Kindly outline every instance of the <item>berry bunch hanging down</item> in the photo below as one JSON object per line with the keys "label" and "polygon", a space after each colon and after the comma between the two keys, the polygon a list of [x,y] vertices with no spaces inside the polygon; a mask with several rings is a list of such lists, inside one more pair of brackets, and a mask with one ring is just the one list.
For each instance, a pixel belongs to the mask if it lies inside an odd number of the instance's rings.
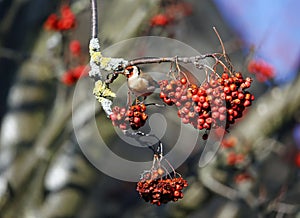
{"label": "berry bunch hanging down", "polygon": [[138,182],[137,186],[137,190],[142,198],[147,202],[150,202],[151,204],[155,204],[159,206],[163,204],[167,203],[171,201],[178,201],[178,200],[183,198],[182,188],[183,190],[183,188],[188,186],[187,181],[185,180],[181,177],[169,179],[153,179],[149,178],[145,177],[147,178],[143,178]]}
{"label": "berry bunch hanging down", "polygon": [[179,79],[165,80],[159,81],[161,91],[160,93],[160,97],[167,105],[171,105],[175,104],[178,108],[178,115],[184,124],[190,124],[195,128],[200,130],[204,129],[209,130],[212,128],[216,128],[224,126],[228,129],[230,125],[234,123],[236,119],[242,117],[243,110],[250,105],[254,99],[253,95],[246,91],[251,85],[252,80],[248,77],[244,79],[241,73],[230,73],[224,72],[220,78],[216,73],[211,74],[207,81],[200,86],[194,84],[190,84],[185,77]]}
{"label": "berry bunch hanging down", "polygon": [[183,194],[182,192],[183,188],[187,187],[188,185],[187,181],[185,180],[178,174],[173,170],[173,176],[167,173],[167,175],[164,175],[166,172],[161,164],[162,156],[154,155],[154,161],[153,165],[151,169],[143,173],[140,180],[137,184],[136,190],[138,191],[140,195],[145,201],[155,205],[160,206],[161,204],[165,204],[171,201],[177,201],[183,198]]}

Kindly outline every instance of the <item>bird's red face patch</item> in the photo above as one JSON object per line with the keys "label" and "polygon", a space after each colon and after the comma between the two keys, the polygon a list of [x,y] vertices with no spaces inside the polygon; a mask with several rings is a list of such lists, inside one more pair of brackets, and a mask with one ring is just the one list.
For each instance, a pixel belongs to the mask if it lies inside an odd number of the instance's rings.
{"label": "bird's red face patch", "polygon": [[130,66],[126,68],[125,71],[125,76],[128,78],[130,78],[133,74],[134,69],[133,66]]}

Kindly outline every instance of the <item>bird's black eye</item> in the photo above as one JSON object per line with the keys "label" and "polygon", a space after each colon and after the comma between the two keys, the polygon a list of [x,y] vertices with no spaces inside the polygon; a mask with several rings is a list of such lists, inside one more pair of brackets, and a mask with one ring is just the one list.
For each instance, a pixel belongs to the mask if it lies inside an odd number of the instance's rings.
{"label": "bird's black eye", "polygon": [[132,73],[133,72],[133,68],[131,67],[130,67],[126,69],[129,73]]}

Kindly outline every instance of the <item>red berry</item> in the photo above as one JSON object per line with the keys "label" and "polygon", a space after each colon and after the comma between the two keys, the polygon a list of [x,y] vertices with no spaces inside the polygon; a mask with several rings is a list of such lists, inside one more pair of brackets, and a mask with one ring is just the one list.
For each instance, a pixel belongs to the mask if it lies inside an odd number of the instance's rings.
{"label": "red berry", "polygon": [[179,197],[180,196],[180,192],[179,191],[175,191],[174,194],[175,197]]}
{"label": "red berry", "polygon": [[174,104],[178,107],[181,107],[182,103],[181,105],[181,102],[178,101]]}
{"label": "red berry", "polygon": [[166,104],[171,105],[174,103],[170,98],[166,97],[163,99]]}
{"label": "red berry", "polygon": [[206,97],[202,96],[199,97],[199,102],[202,103],[204,103],[206,101]]}
{"label": "red berry", "polygon": [[183,116],[182,121],[184,124],[188,124],[189,123],[189,119],[184,117]]}
{"label": "red berry", "polygon": [[75,16],[68,5],[64,5],[62,6],[61,7],[61,17],[58,21],[57,25],[57,29],[62,31],[71,29],[75,27],[76,22],[76,18]]}
{"label": "red berry", "polygon": [[203,125],[205,122],[205,120],[201,118],[199,119],[198,120],[198,125]]}
{"label": "red berry", "polygon": [[226,161],[228,165],[234,165],[236,162],[236,154],[233,152],[232,152],[228,154]]}
{"label": "red berry", "polygon": [[172,85],[171,84],[167,84],[169,85],[166,85],[165,89],[168,91],[172,91],[173,89]]}
{"label": "red berry", "polygon": [[177,92],[181,92],[182,90],[182,88],[180,87],[180,83],[178,87],[176,87],[175,91]]}
{"label": "red berry", "polygon": [[221,93],[220,95],[220,99],[223,100],[227,99],[226,98],[226,94],[225,93]]}
{"label": "red berry", "polygon": [[165,93],[164,92],[160,92],[160,98],[162,99],[166,97]]}
{"label": "red berry", "polygon": [[295,165],[300,168],[300,152],[297,152],[295,158]]}
{"label": "red berry", "polygon": [[240,92],[239,94],[238,92],[238,99],[243,100],[245,96],[244,94]]}
{"label": "red berry", "polygon": [[132,110],[128,110],[127,112],[127,116],[130,117],[132,117],[134,113],[133,112]]}
{"label": "red berry", "polygon": [[194,109],[195,112],[199,113],[201,111],[201,107],[199,106],[195,106]]}
{"label": "red berry", "polygon": [[211,124],[212,122],[212,118],[208,117],[205,121],[206,123]]}
{"label": "red berry", "polygon": [[74,77],[78,80],[81,76],[87,76],[88,74],[88,70],[87,70],[85,65],[80,65],[78,66],[73,69],[73,73]]}
{"label": "red berry", "polygon": [[205,122],[203,125],[203,128],[207,129],[208,130],[209,130],[211,126],[209,126],[211,125]]}
{"label": "red berry", "polygon": [[241,100],[239,99],[235,99],[230,103],[238,105],[241,103]]}
{"label": "red berry", "polygon": [[175,92],[174,98],[175,96],[176,99],[180,99],[181,97],[181,93],[179,92]]}
{"label": "red berry", "polygon": [[202,105],[203,108],[205,109],[209,108],[209,103],[208,102],[204,102]]}
{"label": "red berry", "polygon": [[198,93],[198,89],[197,88],[193,88],[191,91],[192,95],[196,95]]}
{"label": "red berry", "polygon": [[232,92],[236,90],[237,88],[238,87],[234,84],[231,84],[229,88],[230,88],[230,92],[231,90]]}
{"label": "red berry", "polygon": [[225,121],[226,120],[226,116],[222,114],[220,114],[219,119],[221,121]]}
{"label": "red berry", "polygon": [[115,121],[117,119],[115,114],[114,113],[110,115],[110,119],[113,121]]}
{"label": "red berry", "polygon": [[57,28],[58,16],[55,14],[51,14],[47,19],[44,24],[44,28],[47,30],[57,30]]}
{"label": "red berry", "polygon": [[133,123],[134,121],[135,124],[139,124],[140,122],[140,118],[138,117],[134,117]]}
{"label": "red berry", "polygon": [[247,100],[245,100],[245,102],[243,104],[244,108],[245,107],[251,106],[251,101]]}
{"label": "red berry", "polygon": [[205,96],[206,94],[206,92],[204,88],[202,87],[201,86],[198,90],[198,93],[196,93],[200,96]]}
{"label": "red berry", "polygon": [[218,108],[218,112],[222,114],[224,114],[226,111],[227,110],[225,106],[221,106],[223,107]]}
{"label": "red berry", "polygon": [[187,79],[184,77],[180,79],[181,84],[184,85],[187,83]]}
{"label": "red berry", "polygon": [[231,95],[233,99],[236,98],[237,98],[238,94],[238,92],[237,91],[233,91],[232,93],[231,91]]}
{"label": "red berry", "polygon": [[224,86],[224,93],[226,94],[230,93],[230,87],[226,86],[225,88]]}
{"label": "red berry", "polygon": [[205,119],[211,116],[210,115],[210,114],[206,112],[203,112],[202,116],[204,117],[202,118],[206,118]]}
{"label": "red berry", "polygon": [[127,125],[123,124],[119,124],[119,128],[123,130],[126,130],[127,129]]}
{"label": "red berry", "polygon": [[186,96],[181,96],[181,97],[180,101],[184,102],[188,100],[188,97]]}
{"label": "red berry", "polygon": [[235,75],[235,77],[239,79],[243,79],[243,77],[241,73],[240,72],[236,72]]}
{"label": "red berry", "polygon": [[81,52],[81,43],[77,40],[72,40],[69,45],[69,49],[72,55],[77,56],[79,56]]}
{"label": "red berry", "polygon": [[223,73],[222,75],[222,79],[228,79],[229,77],[230,76],[226,73]]}
{"label": "red berry", "polygon": [[238,184],[244,182],[250,179],[251,179],[250,175],[249,175],[246,173],[240,173],[234,177],[235,184],[236,183]]}
{"label": "red berry", "polygon": [[213,112],[212,114],[212,118],[216,119],[219,118],[220,115],[219,112]]}
{"label": "red berry", "polygon": [[244,162],[245,158],[245,155],[243,154],[237,154],[236,157],[236,164],[238,164]]}
{"label": "red berry", "polygon": [[168,17],[166,16],[168,15],[162,14],[158,14],[154,16],[151,20],[151,26],[167,26],[165,25],[169,24],[170,21]]}
{"label": "red berry", "polygon": [[231,136],[232,137],[227,138],[222,141],[222,147],[226,148],[230,148],[234,147],[237,143],[237,139],[235,137]]}
{"label": "red berry", "polygon": [[62,77],[61,80],[64,84],[70,86],[74,84],[75,84],[76,80],[76,78],[74,78],[73,73],[73,72],[74,71],[70,70],[66,72],[65,72]]}
{"label": "red berry", "polygon": [[146,110],[146,105],[145,104],[141,104],[140,106],[140,110],[141,112],[145,112]]}
{"label": "red berry", "polygon": [[196,93],[194,96],[193,94],[192,100],[195,102],[199,102],[199,97]]}
{"label": "red berry", "polygon": [[251,86],[251,82],[250,81],[246,81],[245,83],[244,81],[245,87],[245,88],[249,88]]}

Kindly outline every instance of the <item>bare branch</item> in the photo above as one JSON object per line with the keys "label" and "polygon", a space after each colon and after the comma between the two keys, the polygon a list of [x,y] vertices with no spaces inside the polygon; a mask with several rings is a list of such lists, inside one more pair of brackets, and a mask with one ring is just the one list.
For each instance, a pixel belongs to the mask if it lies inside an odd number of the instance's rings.
{"label": "bare branch", "polygon": [[95,0],[91,0],[91,9],[92,15],[91,19],[92,27],[92,38],[97,38],[98,32],[98,20],[97,5],[97,1]]}
{"label": "bare branch", "polygon": [[201,60],[202,60],[210,56],[211,55],[198,55],[200,56],[184,57],[144,57],[132,60],[131,59],[128,63],[128,66],[145,64],[162,63],[170,62],[174,63],[176,62],[187,63],[191,63],[195,65],[200,62],[198,61]]}

